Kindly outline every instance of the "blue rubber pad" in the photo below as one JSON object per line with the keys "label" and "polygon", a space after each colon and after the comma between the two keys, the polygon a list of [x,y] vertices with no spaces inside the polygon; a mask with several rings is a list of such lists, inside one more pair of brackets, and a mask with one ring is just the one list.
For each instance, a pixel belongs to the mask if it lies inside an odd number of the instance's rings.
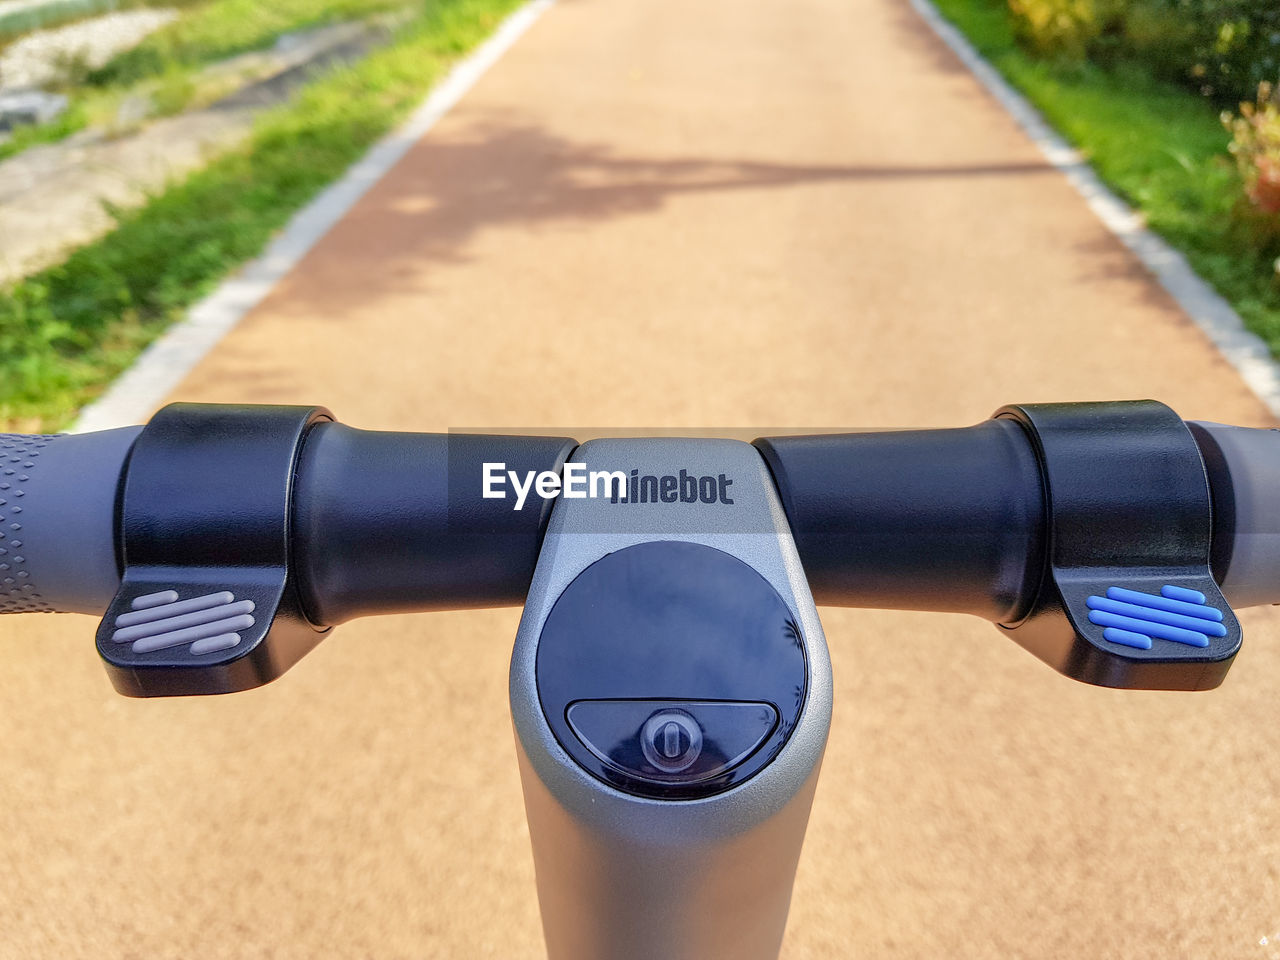
{"label": "blue rubber pad", "polygon": [[1139,649],[1151,649],[1155,638],[1198,648],[1210,646],[1210,637],[1223,637],[1227,635],[1223,612],[1207,604],[1202,592],[1165,584],[1158,595],[1117,587],[1108,588],[1105,597],[1094,595],[1087,598],[1090,622],[1104,627],[1103,636],[1107,641]]}

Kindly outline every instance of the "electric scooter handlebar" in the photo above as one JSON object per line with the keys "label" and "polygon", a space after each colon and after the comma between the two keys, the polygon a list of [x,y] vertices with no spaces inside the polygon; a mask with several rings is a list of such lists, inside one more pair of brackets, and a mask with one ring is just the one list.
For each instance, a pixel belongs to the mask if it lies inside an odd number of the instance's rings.
{"label": "electric scooter handlebar", "polygon": [[[173,404],[145,426],[72,436],[0,436],[0,612],[106,612],[97,643],[119,690],[137,695],[225,692],[272,680],[337,624],[368,614],[522,603],[532,578],[553,500],[532,494],[522,509],[483,495],[484,464],[498,462],[517,474],[560,473],[577,446],[570,438],[386,433],[346,428],[321,408]],[[974,613],[992,621],[1068,676],[1104,685],[1199,689],[1219,683],[1239,644],[1239,628],[1229,607],[1280,601],[1280,432],[1183,421],[1161,403],[1139,402],[1011,406],[975,427],[772,438],[755,441],[773,479],[817,603]]]}

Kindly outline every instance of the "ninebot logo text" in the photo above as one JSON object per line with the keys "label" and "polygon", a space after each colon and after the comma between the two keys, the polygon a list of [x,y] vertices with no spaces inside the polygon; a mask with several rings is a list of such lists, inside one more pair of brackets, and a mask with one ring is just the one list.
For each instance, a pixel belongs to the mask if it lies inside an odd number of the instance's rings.
{"label": "ninebot logo text", "polygon": [[734,481],[722,473],[717,475],[693,475],[683,469],[677,474],[657,476],[640,474],[638,468],[630,470],[622,496],[615,492],[610,499],[610,503],[650,503],[655,502],[672,503],[677,502],[690,503],[699,502],[707,504],[720,503],[731,505],[735,502],[729,495],[729,488]]}
{"label": "ninebot logo text", "polygon": [[561,496],[567,499],[608,499],[611,504],[672,503],[734,504],[729,489],[734,482],[724,474],[698,475],[681,469],[678,474],[661,475],[641,474],[638,467],[629,471],[588,471],[584,463],[565,463],[562,475],[551,471],[527,471],[522,478],[516,471],[506,470],[506,463],[483,463],[482,496],[487,499],[507,499],[507,484],[515,494],[514,511],[522,510],[530,492],[535,491],[543,500]]}

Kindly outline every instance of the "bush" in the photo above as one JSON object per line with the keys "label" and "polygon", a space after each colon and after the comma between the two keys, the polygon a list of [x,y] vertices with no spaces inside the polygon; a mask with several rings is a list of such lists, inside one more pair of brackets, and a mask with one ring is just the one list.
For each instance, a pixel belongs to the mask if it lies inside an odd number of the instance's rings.
{"label": "bush", "polygon": [[1250,97],[1261,81],[1280,82],[1280,3],[1275,0],[1008,0],[1016,35],[1023,46],[1040,57],[1078,62],[1087,59],[1104,64],[1134,58],[1148,64],[1156,75],[1182,83],[1224,104]]}
{"label": "bush", "polygon": [[1171,16],[1190,29],[1186,60],[1176,65],[1181,71],[1183,79],[1191,82],[1205,95],[1219,99],[1234,100],[1250,97],[1260,83],[1280,80],[1280,4],[1273,0],[1162,0]]}
{"label": "bush", "polygon": [[1037,55],[1051,59],[1079,62],[1088,56],[1102,34],[1109,31],[1115,3],[1107,0],[1009,0],[1009,8],[1013,18],[1015,35],[1021,44]]}
{"label": "bush", "polygon": [[1151,67],[1155,75],[1185,83],[1191,76],[1199,30],[1197,25],[1171,11],[1169,6],[1179,0],[1145,0],[1129,5],[1123,16],[1123,35],[1126,52]]}
{"label": "bush", "polygon": [[1255,209],[1266,215],[1280,217],[1280,106],[1269,83],[1264,82],[1258,86],[1256,102],[1241,103],[1239,116],[1226,112],[1222,115],[1223,122],[1232,135],[1232,141],[1229,148],[1237,163],[1248,199]]}

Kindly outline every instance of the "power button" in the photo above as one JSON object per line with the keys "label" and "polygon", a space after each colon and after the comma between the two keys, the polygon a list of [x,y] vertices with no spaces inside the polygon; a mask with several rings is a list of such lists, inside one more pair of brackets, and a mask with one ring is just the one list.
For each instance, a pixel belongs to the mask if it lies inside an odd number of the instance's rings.
{"label": "power button", "polygon": [[643,788],[645,795],[676,797],[691,792],[687,787],[722,780],[755,753],[779,725],[779,713],[770,703],[758,702],[640,700],[580,700],[568,706],[567,719],[579,742],[608,769],[611,784],[624,783],[627,789]]}
{"label": "power button", "polygon": [[680,710],[666,709],[654,713],[643,726],[640,739],[642,752],[649,763],[664,773],[673,774],[683,771],[692,765],[702,753],[703,734],[700,726],[690,715]]}

